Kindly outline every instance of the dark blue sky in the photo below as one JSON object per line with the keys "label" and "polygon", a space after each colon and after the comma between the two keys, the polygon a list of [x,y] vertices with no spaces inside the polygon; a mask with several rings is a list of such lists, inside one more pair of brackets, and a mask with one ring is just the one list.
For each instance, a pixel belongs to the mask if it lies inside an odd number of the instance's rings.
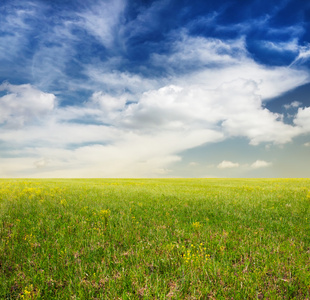
{"label": "dark blue sky", "polygon": [[[171,71],[166,65],[157,66],[153,65],[149,58],[155,53],[169,55],[175,50],[170,47],[172,42],[179,39],[180,31],[186,31],[188,35],[195,37],[215,38],[225,40],[244,38],[246,48],[253,59],[259,63],[271,66],[286,66],[293,62],[296,57],[297,49],[281,47],[281,43],[288,43],[296,40],[297,45],[307,47],[309,42],[310,2],[302,0],[286,1],[250,1],[246,0],[222,1],[131,1],[122,8],[121,16],[117,16],[117,23],[110,28],[113,39],[113,44],[105,45],[100,38],[100,24],[96,27],[96,18],[91,25],[99,32],[91,32],[83,27],[83,14],[91,11],[96,14],[95,9],[90,7],[97,5],[96,1],[13,1],[2,1],[0,12],[3,18],[0,35],[3,41],[13,39],[19,47],[1,59],[1,81],[8,80],[12,83],[31,82],[36,84],[36,79],[31,73],[18,74],[21,66],[28,67],[28,61],[33,59],[37,52],[44,47],[49,48],[62,48],[64,43],[69,43],[73,50],[70,57],[66,59],[65,75],[72,77],[83,76],[83,65],[98,62],[105,62],[115,57],[121,58],[117,63],[110,66],[119,70],[140,73],[147,77],[169,76]],[[68,33],[55,35],[55,30],[59,30],[63,25]],[[276,43],[277,47],[271,47],[272,43]],[[104,10],[104,1],[99,1],[102,5]],[[191,68],[202,67],[195,65]],[[100,18],[99,11],[96,17]],[[62,58],[57,59],[62,62]]]}
{"label": "dark blue sky", "polygon": [[[73,176],[156,176],[185,176],[188,167],[185,162],[192,157],[191,176],[225,176],[221,171],[230,169],[229,176],[255,176],[255,170],[260,169],[256,176],[279,176],[273,156],[267,157],[271,147],[275,153],[290,143],[309,151],[310,83],[310,2],[303,0],[275,0],[263,1],[235,0],[228,1],[168,0],[148,1],[104,0],[68,1],[60,0],[2,0],[0,6],[0,130],[0,154],[6,158],[11,150],[10,159],[1,160],[5,170],[0,176]],[[240,143],[240,138],[254,150],[243,148],[249,163],[239,163],[237,158],[214,157],[215,145],[226,148],[225,143]],[[209,159],[196,162],[197,151]],[[83,157],[88,150],[95,159]],[[112,164],[103,171],[106,159]],[[305,176],[305,171],[301,171],[293,176]],[[17,161],[21,161],[21,168],[17,167]],[[209,161],[213,157],[213,168]],[[159,143],[167,143],[160,148]]]}

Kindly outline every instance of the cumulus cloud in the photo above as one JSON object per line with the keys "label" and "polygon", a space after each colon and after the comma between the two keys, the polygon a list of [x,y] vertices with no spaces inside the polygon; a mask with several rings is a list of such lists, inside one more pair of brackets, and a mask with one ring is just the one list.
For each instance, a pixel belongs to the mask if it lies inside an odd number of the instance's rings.
{"label": "cumulus cloud", "polygon": [[217,168],[222,169],[232,168],[236,168],[240,166],[239,163],[235,163],[230,161],[223,160],[225,161],[223,161],[217,165]]}
{"label": "cumulus cloud", "polygon": [[183,129],[208,128],[223,133],[227,136],[244,136],[248,138],[251,144],[256,145],[262,142],[271,142],[282,144],[291,141],[291,139],[301,133],[301,128],[288,125],[283,123],[280,115],[273,113],[262,107],[262,100],[258,92],[258,87],[256,82],[247,80],[239,80],[225,83],[214,89],[207,89],[202,86],[192,85],[183,85],[183,87],[172,85],[143,93],[138,102],[130,105],[124,110],[120,123],[125,127],[149,132],[163,129],[178,130]]}
{"label": "cumulus cloud", "polygon": [[302,128],[303,132],[306,133],[310,132],[310,107],[306,107],[304,108],[299,108],[295,119],[294,118],[294,123],[301,128]]}
{"label": "cumulus cloud", "polygon": [[262,160],[257,160],[253,163],[250,165],[247,164],[243,165],[238,164],[240,163],[228,161],[225,160],[223,161],[217,165],[217,168],[221,169],[225,169],[243,167],[247,168],[249,167],[252,169],[256,169],[268,167],[272,165],[272,164],[273,163]]}
{"label": "cumulus cloud", "polygon": [[42,119],[43,117],[54,109],[56,99],[54,95],[52,94],[42,92],[28,84],[22,85],[12,85],[8,83],[4,83],[0,85],[0,90],[8,93],[0,98],[0,107],[1,111],[0,120],[0,124],[4,124],[8,128],[17,128],[31,123]]}
{"label": "cumulus cloud", "polygon": [[270,162],[265,161],[261,160],[257,160],[253,163],[252,163],[250,167],[253,169],[255,169],[267,167],[271,166],[273,164]]}
{"label": "cumulus cloud", "polygon": [[110,123],[113,123],[114,119],[118,117],[119,113],[123,110],[124,110],[126,103],[127,99],[125,94],[119,97],[114,97],[108,94],[101,92],[95,92],[87,103],[87,106],[91,108],[97,109],[102,121]]}

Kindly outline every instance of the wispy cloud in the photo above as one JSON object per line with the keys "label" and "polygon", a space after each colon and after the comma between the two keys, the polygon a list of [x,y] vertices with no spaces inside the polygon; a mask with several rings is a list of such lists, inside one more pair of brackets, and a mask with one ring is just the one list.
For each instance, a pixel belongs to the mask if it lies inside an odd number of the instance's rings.
{"label": "wispy cloud", "polygon": [[240,60],[248,60],[244,40],[242,39],[223,41],[219,39],[199,37],[190,37],[184,30],[178,33],[178,39],[171,44],[171,52],[167,54],[160,54],[154,53],[151,58],[154,65],[163,67],[167,65],[169,73],[178,74],[181,72],[188,74],[188,72],[206,69],[212,69],[221,68],[233,65],[240,64]]}
{"label": "wispy cloud", "polygon": [[294,101],[289,104],[285,104],[284,107],[287,111],[289,109],[292,108],[297,108],[301,106],[302,104],[302,103],[298,101]]}
{"label": "wispy cloud", "polygon": [[31,24],[26,21],[36,18],[39,8],[40,9],[38,5],[31,1],[24,1],[19,3],[15,3],[12,10],[11,4],[4,4],[1,9],[5,12],[1,15],[0,22],[1,29],[0,40],[0,59],[12,59],[19,55],[23,55],[23,50],[28,47],[28,38],[31,33],[33,29]]}
{"label": "wispy cloud", "polygon": [[291,64],[290,66],[299,65],[304,63],[309,60],[310,56],[310,44],[307,44],[309,45],[299,47],[299,53],[297,57],[295,59]]}
{"label": "wispy cloud", "polygon": [[[139,12],[136,17],[132,19],[123,26],[121,31],[122,35],[126,42],[125,45],[129,43],[136,38],[140,39],[142,37],[146,37],[146,41],[148,35],[153,32],[160,32],[162,29],[162,22],[170,21],[162,15],[162,11],[169,10],[169,5],[172,1],[166,0],[153,1],[153,2],[149,4],[145,3],[146,5],[140,7]],[[131,2],[127,2],[129,7]]]}
{"label": "wispy cloud", "polygon": [[300,47],[296,38],[292,39],[294,40],[282,42],[268,41],[263,42],[263,46],[270,50],[278,52],[283,52],[287,51],[295,53],[298,53],[300,49]]}
{"label": "wispy cloud", "polygon": [[81,18],[77,23],[80,27],[85,29],[107,48],[111,48],[118,39],[119,30],[123,20],[122,15],[126,6],[126,1],[122,0],[105,0],[91,5],[86,9],[76,14]]}
{"label": "wispy cloud", "polygon": [[98,65],[84,65],[85,68],[83,72],[89,79],[92,83],[92,85],[114,94],[119,95],[126,91],[133,94],[139,94],[148,90],[151,90],[155,88],[159,88],[165,83],[167,83],[167,79],[164,78],[157,80],[150,78],[146,78],[138,74],[131,73],[126,71],[124,72],[113,70],[115,71],[110,71],[111,66],[109,62]]}

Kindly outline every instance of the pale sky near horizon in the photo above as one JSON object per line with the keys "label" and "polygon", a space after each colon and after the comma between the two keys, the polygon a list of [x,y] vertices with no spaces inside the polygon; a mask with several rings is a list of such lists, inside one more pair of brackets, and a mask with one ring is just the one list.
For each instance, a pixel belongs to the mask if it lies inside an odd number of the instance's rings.
{"label": "pale sky near horizon", "polygon": [[216,1],[182,0],[83,0],[2,0],[0,4],[0,178],[23,177],[223,177],[310,177],[310,2],[301,0],[220,0]]}

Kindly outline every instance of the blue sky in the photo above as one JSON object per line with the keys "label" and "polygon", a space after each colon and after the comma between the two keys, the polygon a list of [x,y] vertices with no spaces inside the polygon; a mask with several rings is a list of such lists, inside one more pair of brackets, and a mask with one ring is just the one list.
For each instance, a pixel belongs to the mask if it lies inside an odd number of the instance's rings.
{"label": "blue sky", "polygon": [[0,177],[310,177],[310,2],[302,0],[233,0],[229,1],[167,0],[150,1],[102,0],[68,1],[52,0],[1,0],[0,9]]}

